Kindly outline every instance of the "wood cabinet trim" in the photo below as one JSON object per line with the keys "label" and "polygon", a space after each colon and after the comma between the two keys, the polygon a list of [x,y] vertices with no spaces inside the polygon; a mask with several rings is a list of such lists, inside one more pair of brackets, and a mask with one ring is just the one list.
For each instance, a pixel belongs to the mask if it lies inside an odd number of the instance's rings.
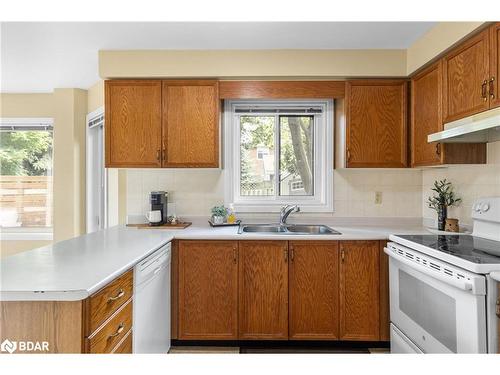
{"label": "wood cabinet trim", "polygon": [[220,81],[219,99],[301,99],[324,98],[343,98],[345,95],[345,81],[263,81],[250,80],[246,81]]}

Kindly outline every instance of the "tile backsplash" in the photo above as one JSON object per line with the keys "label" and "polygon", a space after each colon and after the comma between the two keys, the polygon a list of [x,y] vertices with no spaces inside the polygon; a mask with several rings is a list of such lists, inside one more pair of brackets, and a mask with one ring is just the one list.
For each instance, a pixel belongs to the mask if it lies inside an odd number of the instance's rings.
{"label": "tile backsplash", "polygon": [[[334,213],[326,214],[307,214],[317,216],[354,217],[421,217],[421,188],[422,172],[418,170],[404,169],[392,170],[360,170],[336,170],[334,174]],[[222,203],[224,199],[223,170],[205,170],[128,169],[127,174],[127,215],[141,215],[149,210],[149,191],[164,190],[170,192],[169,201],[175,203],[175,213],[180,216],[208,216],[211,207]],[[375,193],[379,191],[382,195],[382,200],[380,204],[375,203]]]}
{"label": "tile backsplash", "polygon": [[[436,213],[427,207],[425,202],[430,194],[434,180],[446,178],[452,182],[458,195],[463,198],[463,203],[458,207],[449,208],[449,216],[458,218],[462,224],[471,224],[470,213],[472,202],[479,197],[495,195],[500,196],[500,142],[488,143],[488,165],[466,165],[417,169],[339,169],[334,171],[334,213],[302,214],[314,216],[353,217],[421,217],[435,221]],[[169,201],[173,203],[170,209],[180,216],[208,216],[212,206],[223,203],[224,197],[224,175],[222,170],[198,169],[128,169],[127,174],[126,215],[141,215],[149,210],[149,191],[165,190],[170,193]],[[381,193],[381,203],[375,203],[376,193]]]}
{"label": "tile backsplash", "polygon": [[446,168],[434,168],[424,169],[422,173],[422,207],[423,209],[422,216],[426,219],[436,220],[436,213],[426,205],[426,200],[431,194],[431,188],[435,180],[447,179],[452,182],[454,189],[458,196],[462,198],[462,203],[457,207],[451,207],[448,211],[448,217],[458,218],[461,223],[471,225],[471,210],[474,200],[480,197],[495,196],[500,196],[500,140],[499,142],[489,143],[487,156],[488,164],[484,165],[464,165],[450,166]]}

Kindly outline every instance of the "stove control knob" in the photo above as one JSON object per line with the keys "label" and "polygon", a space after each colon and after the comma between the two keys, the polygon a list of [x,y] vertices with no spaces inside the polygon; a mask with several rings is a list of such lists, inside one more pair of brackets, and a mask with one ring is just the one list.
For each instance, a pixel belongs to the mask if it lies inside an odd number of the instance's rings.
{"label": "stove control knob", "polygon": [[488,211],[490,207],[491,206],[487,203],[483,203],[481,207],[481,210],[483,213]]}
{"label": "stove control knob", "polygon": [[473,209],[475,212],[479,212],[480,210],[481,203],[480,205],[480,203],[476,203],[473,207]]}

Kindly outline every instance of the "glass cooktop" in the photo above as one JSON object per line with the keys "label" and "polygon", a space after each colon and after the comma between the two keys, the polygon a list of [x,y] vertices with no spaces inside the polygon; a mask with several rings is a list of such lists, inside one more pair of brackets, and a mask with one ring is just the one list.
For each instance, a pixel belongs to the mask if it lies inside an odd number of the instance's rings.
{"label": "glass cooktop", "polygon": [[443,252],[477,264],[500,264],[500,242],[467,235],[397,235],[397,237],[425,246],[429,248]]}

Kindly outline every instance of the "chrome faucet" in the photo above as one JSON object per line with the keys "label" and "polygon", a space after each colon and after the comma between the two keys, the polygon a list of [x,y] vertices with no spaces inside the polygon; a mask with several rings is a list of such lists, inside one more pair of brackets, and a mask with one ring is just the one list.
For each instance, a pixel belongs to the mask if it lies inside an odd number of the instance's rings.
{"label": "chrome faucet", "polygon": [[286,205],[280,209],[280,225],[286,225],[286,221],[289,215],[293,212],[300,212],[300,207],[297,205]]}

